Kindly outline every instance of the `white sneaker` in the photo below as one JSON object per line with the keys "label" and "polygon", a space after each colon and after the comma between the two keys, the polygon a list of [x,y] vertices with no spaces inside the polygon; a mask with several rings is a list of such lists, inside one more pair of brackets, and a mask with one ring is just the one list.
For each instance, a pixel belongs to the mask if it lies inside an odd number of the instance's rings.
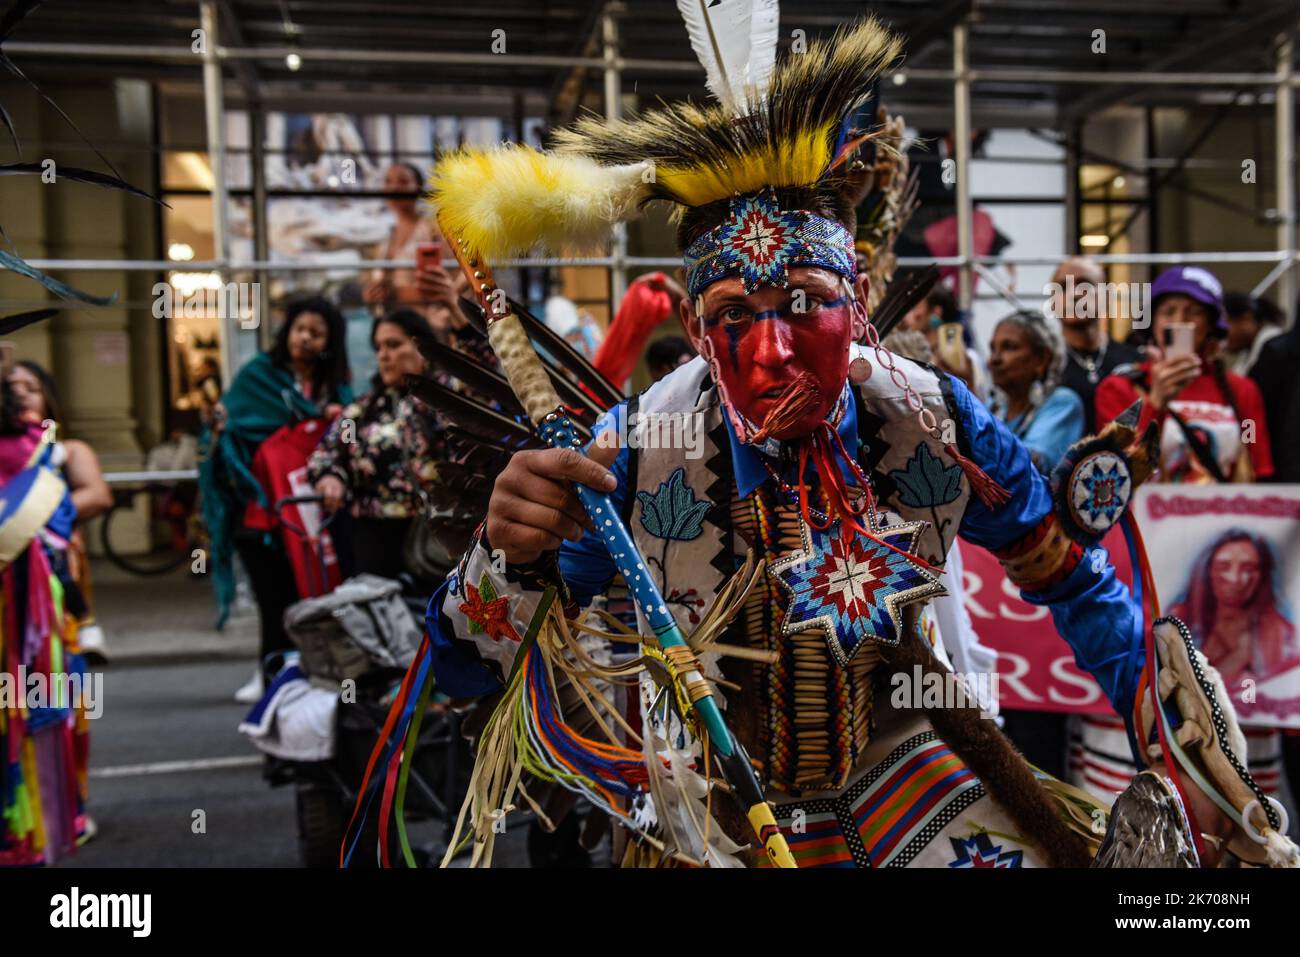
{"label": "white sneaker", "polygon": [[96,624],[90,624],[80,628],[77,634],[78,642],[81,654],[93,663],[102,664],[107,663],[109,659],[106,643],[106,638],[102,628]]}
{"label": "white sneaker", "polygon": [[262,696],[264,692],[263,677],[260,668],[249,680],[235,692],[234,698],[236,702],[243,704],[252,704],[257,702]]}

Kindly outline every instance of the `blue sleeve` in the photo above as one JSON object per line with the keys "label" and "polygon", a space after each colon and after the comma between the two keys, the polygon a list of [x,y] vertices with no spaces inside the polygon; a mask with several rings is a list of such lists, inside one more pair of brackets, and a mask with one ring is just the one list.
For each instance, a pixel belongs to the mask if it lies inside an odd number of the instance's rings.
{"label": "blue sleeve", "polygon": [[426,608],[425,625],[430,641],[433,668],[438,689],[451,697],[460,698],[477,697],[492,693],[501,688],[501,683],[470,645],[457,640],[454,631],[443,610],[445,598],[456,571],[452,573],[433,594]]}
{"label": "blue sleeve", "polygon": [[1048,396],[1031,423],[1023,439],[1035,460],[1046,470],[1050,471],[1063,458],[1070,447],[1083,436],[1085,426],[1084,407],[1078,395],[1068,388],[1058,387]]}
{"label": "blue sleeve", "polygon": [[[1085,551],[1075,567],[1064,578],[1041,592],[1021,591],[1026,602],[1049,607],[1057,631],[1072,648],[1077,666],[1093,675],[1119,716],[1131,723],[1135,691],[1144,662],[1142,616],[1127,587],[1117,579],[1106,550],[1098,545]],[[955,378],[949,377],[971,459],[1012,495],[1007,504],[992,510],[972,495],[959,530],[962,537],[993,552],[1016,543],[1035,530],[1054,509],[1048,483],[1032,464],[1028,450]]]}

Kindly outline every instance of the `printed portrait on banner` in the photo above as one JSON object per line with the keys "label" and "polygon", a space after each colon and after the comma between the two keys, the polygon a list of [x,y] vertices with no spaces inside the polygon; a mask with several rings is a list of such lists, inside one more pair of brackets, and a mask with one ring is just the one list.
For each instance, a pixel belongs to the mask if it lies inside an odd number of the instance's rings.
{"label": "printed portrait on banner", "polygon": [[1165,613],[1183,619],[1197,644],[1222,677],[1242,723],[1262,727],[1300,727],[1300,637],[1297,633],[1295,608],[1300,595],[1300,486],[1151,486],[1140,491],[1137,506]]}

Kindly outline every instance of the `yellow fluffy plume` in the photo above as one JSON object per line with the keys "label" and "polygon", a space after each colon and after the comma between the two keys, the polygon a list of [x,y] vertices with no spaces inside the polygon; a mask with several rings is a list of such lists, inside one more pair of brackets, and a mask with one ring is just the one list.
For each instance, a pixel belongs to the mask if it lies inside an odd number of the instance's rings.
{"label": "yellow fluffy plume", "polygon": [[546,154],[526,146],[504,145],[499,147],[466,149],[447,156],[435,166],[431,179],[431,197],[442,225],[475,252],[490,260],[537,251],[553,254],[596,252],[608,242],[612,224],[635,215],[644,187],[653,177],[646,163],[604,167],[586,157]]}

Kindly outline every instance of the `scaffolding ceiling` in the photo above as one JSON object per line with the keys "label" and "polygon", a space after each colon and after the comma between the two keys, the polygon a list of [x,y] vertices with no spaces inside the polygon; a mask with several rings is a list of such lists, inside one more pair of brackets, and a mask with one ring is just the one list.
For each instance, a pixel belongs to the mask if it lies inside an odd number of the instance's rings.
{"label": "scaffolding ceiling", "polygon": [[[968,14],[976,115],[1026,117],[1031,124],[1066,126],[1074,119],[1117,103],[1192,103],[1261,86],[1276,68],[1275,36],[1297,20],[1296,0],[898,0],[867,4],[845,0],[799,0],[782,8],[783,46],[801,29],[810,40],[870,11],[907,36],[906,84],[890,98],[913,113],[951,110],[952,26]],[[599,15],[605,0],[518,0],[482,5],[424,0],[219,0],[224,69],[234,99],[314,95],[322,101],[358,94],[408,96],[451,89],[498,102],[510,90],[546,98],[562,117],[584,91],[600,91]],[[192,33],[200,24],[195,0],[53,0],[29,15],[4,47],[31,76],[47,81],[129,76],[197,82],[198,57],[190,53]],[[666,0],[624,0],[619,33],[623,91],[667,98],[703,94],[702,79],[674,4]],[[1162,82],[1160,74],[1210,73],[1204,84]],[[1089,82],[1101,74],[1133,75],[1130,82]],[[504,31],[505,54],[493,55],[493,31]],[[295,49],[303,61],[297,72],[289,69],[285,55]],[[1104,30],[1105,53],[1093,52],[1099,35]],[[83,48],[80,56],[59,48],[66,43]],[[92,52],[118,46],[116,55]]]}

